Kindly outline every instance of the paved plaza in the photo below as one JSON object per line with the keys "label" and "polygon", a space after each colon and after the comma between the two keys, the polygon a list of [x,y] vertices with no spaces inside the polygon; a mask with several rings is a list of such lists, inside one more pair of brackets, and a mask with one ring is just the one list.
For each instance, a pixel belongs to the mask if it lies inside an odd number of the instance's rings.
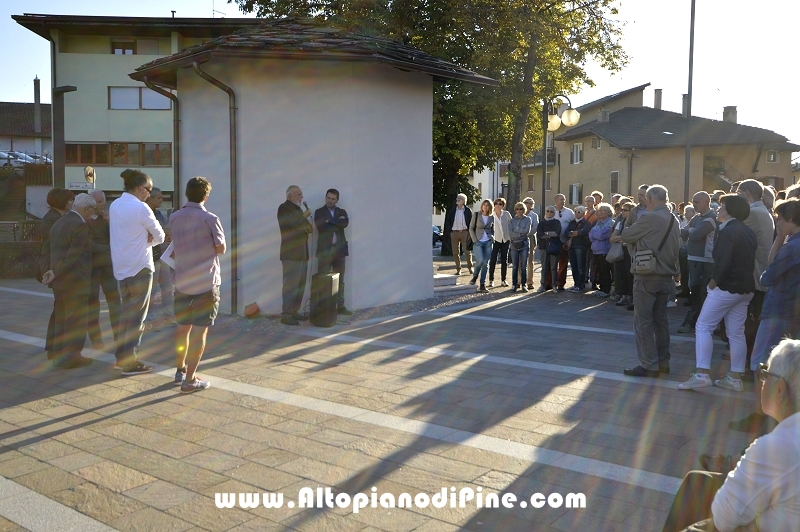
{"label": "paved plaza", "polygon": [[[660,530],[684,472],[696,468],[699,452],[740,452],[748,443],[747,435],[727,430],[727,423],[749,413],[754,397],[751,383],[742,394],[716,388],[681,392],[674,387],[694,369],[694,336],[675,334],[686,308],[670,309],[672,373],[655,380],[624,377],[621,369],[637,365],[630,311],[586,294],[528,294],[415,313],[339,324],[331,328],[274,326],[228,319],[210,330],[208,347],[199,371],[213,386],[206,391],[182,396],[173,385],[172,329],[145,333],[141,358],[157,367],[154,374],[122,378],[113,369],[113,354],[85,349],[96,363],[78,370],[53,370],[46,361],[43,344],[53,294],[33,280],[1,280],[0,293],[0,530],[245,531],[270,530],[493,531]],[[364,494],[438,494],[470,487],[477,497],[463,506],[399,508],[299,508],[299,492],[303,488],[331,488],[334,496]],[[283,493],[282,508],[217,508],[214,494]],[[586,509],[520,506],[535,494],[585,494]],[[516,495],[515,508],[479,508],[476,502],[479,492],[487,502],[491,493]],[[725,345],[716,340],[713,373],[728,369],[719,359]],[[108,322],[104,316],[105,342],[110,345]]]}

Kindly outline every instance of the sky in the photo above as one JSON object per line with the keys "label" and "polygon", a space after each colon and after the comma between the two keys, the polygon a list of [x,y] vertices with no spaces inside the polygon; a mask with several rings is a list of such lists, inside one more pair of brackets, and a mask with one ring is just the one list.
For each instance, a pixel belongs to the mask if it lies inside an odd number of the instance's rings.
{"label": "sky", "polygon": [[[795,71],[796,24],[800,17],[800,2],[793,0],[696,0],[693,94],[692,115],[721,120],[723,106],[737,106],[739,123],[769,129],[785,136],[792,142],[800,144],[800,99],[794,86],[800,78]],[[587,66],[595,85],[570,96],[575,106],[645,83],[652,83],[644,92],[644,105],[653,106],[653,89],[663,89],[663,109],[681,112],[682,96],[688,88],[689,37],[691,0],[656,2],[652,0],[620,0],[618,19],[624,23],[622,44],[630,58],[629,66],[613,76],[594,63]],[[6,75],[0,87],[0,101],[32,102],[33,98],[33,78],[38,75],[44,88],[50,85],[48,42],[17,24],[9,17],[14,14],[32,13],[117,16],[171,16],[172,9],[180,17],[243,17],[234,4],[221,0],[141,0],[117,3],[104,0],[0,0],[0,47],[6,60]],[[49,103],[49,94],[43,90],[42,100]]]}

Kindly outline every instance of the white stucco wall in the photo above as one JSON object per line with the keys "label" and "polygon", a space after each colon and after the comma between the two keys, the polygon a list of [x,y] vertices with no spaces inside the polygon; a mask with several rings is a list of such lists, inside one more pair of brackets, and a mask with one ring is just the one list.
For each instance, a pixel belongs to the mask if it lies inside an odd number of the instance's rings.
{"label": "white stucco wall", "polygon": [[[337,188],[341,194],[339,206],[349,211],[350,225],[346,231],[350,251],[345,278],[346,305],[355,309],[429,297],[434,293],[430,259],[429,213],[432,202],[432,128],[432,79],[426,75],[402,72],[386,66],[335,62],[218,59],[203,65],[203,69],[235,89],[237,95],[240,246],[239,312],[248,303],[257,301],[263,312],[276,315],[281,309],[282,272],[279,257],[280,235],[275,215],[289,185],[300,185],[312,211],[322,206],[327,188]],[[182,113],[181,188],[191,176],[200,175],[210,178],[213,188],[207,208],[221,217],[225,229],[230,234],[228,95],[186,69],[180,71],[178,85]],[[230,310],[230,254],[223,259],[222,310]],[[315,251],[317,233],[310,240],[311,258],[309,276],[316,271]],[[308,283],[304,304],[308,301]]]}

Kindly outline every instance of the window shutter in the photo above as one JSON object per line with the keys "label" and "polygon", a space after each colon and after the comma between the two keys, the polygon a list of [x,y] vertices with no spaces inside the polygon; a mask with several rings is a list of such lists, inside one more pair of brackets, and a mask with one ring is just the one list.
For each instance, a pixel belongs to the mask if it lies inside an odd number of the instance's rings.
{"label": "window shutter", "polygon": [[571,150],[570,151],[570,164],[575,164],[574,158],[575,152],[575,146],[573,145]]}
{"label": "window shutter", "polygon": [[583,162],[583,147],[581,143],[579,146],[579,157],[578,162]]}

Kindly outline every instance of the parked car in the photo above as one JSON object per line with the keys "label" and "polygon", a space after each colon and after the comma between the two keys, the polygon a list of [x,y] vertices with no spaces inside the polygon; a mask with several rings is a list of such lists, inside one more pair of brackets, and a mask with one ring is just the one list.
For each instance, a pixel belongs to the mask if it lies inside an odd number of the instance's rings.
{"label": "parked car", "polygon": [[441,242],[442,240],[442,234],[440,228],[437,226],[433,225],[432,228],[433,233],[432,236],[433,240],[432,241],[433,246],[435,246],[437,242]]}
{"label": "parked car", "polygon": [[21,161],[15,156],[12,153],[0,151],[0,166],[6,167],[10,167],[21,168],[25,161]]}
{"label": "parked car", "polygon": [[21,163],[28,164],[36,164],[36,160],[32,157],[22,152],[16,151],[9,151],[8,154],[13,156],[17,158]]}
{"label": "parked car", "polygon": [[52,159],[45,155],[36,154],[32,154],[28,156],[33,159],[36,164],[52,164]]}

